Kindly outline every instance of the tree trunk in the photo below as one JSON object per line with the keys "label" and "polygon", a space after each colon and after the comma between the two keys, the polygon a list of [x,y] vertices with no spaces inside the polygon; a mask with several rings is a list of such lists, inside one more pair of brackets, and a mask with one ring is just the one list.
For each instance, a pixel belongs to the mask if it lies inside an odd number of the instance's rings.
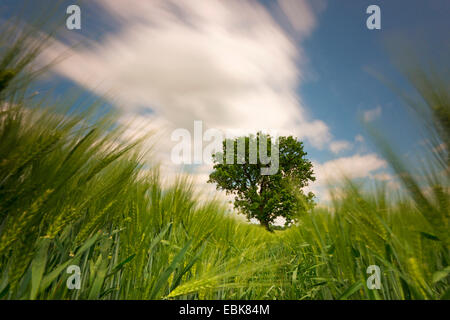
{"label": "tree trunk", "polygon": [[273,232],[273,231],[270,226],[268,222],[266,221],[261,221],[261,223],[260,221],[261,225],[265,227],[267,231],[272,232]]}

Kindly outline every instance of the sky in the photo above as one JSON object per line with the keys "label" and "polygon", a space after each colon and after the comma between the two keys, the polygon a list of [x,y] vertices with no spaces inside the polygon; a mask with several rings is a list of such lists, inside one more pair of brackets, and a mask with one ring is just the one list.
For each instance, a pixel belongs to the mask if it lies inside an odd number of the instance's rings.
{"label": "sky", "polygon": [[[171,140],[171,133],[180,128],[193,132],[194,121],[201,120],[204,132],[209,128],[234,132],[276,131],[279,135],[293,135],[305,143],[305,149],[313,163],[317,180],[309,188],[323,201],[327,201],[326,182],[342,173],[356,179],[385,181],[391,189],[398,188],[398,182],[372,144],[365,128],[365,123],[370,123],[387,132],[400,153],[407,158],[421,148],[421,136],[415,131],[414,120],[407,112],[401,99],[384,83],[374,76],[374,72],[381,74],[403,88],[408,88],[396,65],[391,51],[400,48],[399,60],[407,59],[412,52],[399,46],[401,42],[411,43],[416,50],[426,50],[435,56],[449,48],[450,4],[447,0],[349,1],[332,0],[188,1],[156,0],[95,0],[91,1],[62,1],[61,9],[76,3],[81,9],[81,30],[67,30],[63,26],[51,46],[39,57],[42,64],[68,52],[68,57],[53,68],[45,86],[60,94],[72,87],[77,87],[87,95],[105,96],[110,107],[121,111],[120,123],[131,125],[123,139],[131,139],[150,130],[156,131],[156,158],[167,177],[186,170],[195,176],[198,186],[204,186],[211,168],[209,164],[181,166],[172,162],[171,153],[177,142]],[[1,0],[0,18],[7,19],[21,10],[24,20],[52,3],[47,0],[33,1]],[[368,5],[379,5],[381,12],[381,30],[369,30],[366,25]],[[63,23],[68,14],[60,10],[56,13]]]}

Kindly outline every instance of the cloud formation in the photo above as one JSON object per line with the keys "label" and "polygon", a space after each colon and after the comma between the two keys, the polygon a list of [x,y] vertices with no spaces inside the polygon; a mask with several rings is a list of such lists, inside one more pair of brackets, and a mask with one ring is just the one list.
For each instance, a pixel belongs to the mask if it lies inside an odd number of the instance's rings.
{"label": "cloud formation", "polygon": [[363,113],[363,120],[366,122],[370,122],[375,120],[378,119],[381,115],[382,110],[380,106],[377,106],[376,108],[368,110]]}
{"label": "cloud formation", "polygon": [[[88,45],[71,50],[71,56],[54,67],[55,72],[100,95],[110,93],[124,114],[121,121],[127,123],[136,118],[139,125],[133,125],[127,133],[129,138],[149,129],[159,131],[158,159],[170,170],[170,150],[177,143],[170,140],[170,132],[177,128],[185,128],[192,131],[194,120],[202,120],[204,129],[236,130],[254,132],[259,130],[276,131],[282,135],[293,135],[319,149],[327,148],[336,154],[353,147],[350,142],[339,140],[335,141],[326,123],[311,117],[298,92],[304,74],[303,69],[305,62],[300,42],[310,34],[317,24],[316,12],[323,9],[323,1],[315,2],[313,8],[308,0],[280,0],[276,3],[295,33],[295,41],[292,37],[292,30],[287,31],[265,6],[255,1],[231,0],[188,1],[160,0],[142,1],[138,0],[120,1],[99,0],[95,3],[105,11],[117,28],[96,40],[88,40]],[[349,169],[352,176],[363,176],[383,164],[373,155],[357,156],[328,161],[315,168],[319,181],[335,171],[335,165]],[[68,49],[61,43],[57,43],[43,55],[50,59]],[[194,168],[200,177],[207,177],[208,168],[202,166]],[[382,111],[377,109],[368,113],[368,118],[372,118]]]}
{"label": "cloud formation", "polygon": [[386,161],[374,153],[364,154],[365,155],[357,154],[347,157],[341,157],[321,163],[313,162],[314,170],[314,176],[316,177],[316,181],[310,184],[306,189],[307,192],[312,191],[321,202],[327,202],[331,200],[330,190],[336,191],[343,178],[355,179],[364,178],[374,178],[381,181],[387,181],[389,185],[387,186],[393,186],[394,181],[392,177],[381,170],[388,168],[387,167],[388,165]]}
{"label": "cloud formation", "polygon": [[[220,129],[275,130],[282,134],[292,134],[309,141],[314,147],[323,148],[333,139],[327,125],[321,120],[311,118],[296,91],[303,75],[301,68],[303,58],[298,42],[294,43],[265,7],[255,1],[186,1],[110,1],[101,0],[98,2],[120,26],[119,31],[108,34],[99,42],[91,42],[88,47],[77,49],[70,58],[55,67],[55,71],[98,93],[113,92],[114,97],[125,112],[137,113],[149,110],[172,124],[173,128],[191,128],[194,120],[203,120],[206,126]],[[281,6],[294,26],[300,37],[309,34],[316,23],[313,11],[306,0],[296,1],[280,1]],[[53,55],[65,48],[60,44],[54,46]]]}
{"label": "cloud formation", "polygon": [[321,181],[322,184],[326,182],[332,182],[340,179],[344,176],[352,179],[368,177],[373,172],[382,168],[386,168],[387,164],[385,160],[381,159],[378,155],[373,153],[369,154],[363,155],[358,154],[348,157],[343,157],[328,161],[322,164],[315,164],[314,167],[315,174],[317,181]]}
{"label": "cloud formation", "polygon": [[334,141],[330,143],[330,150],[335,154],[337,154],[343,151],[351,149],[353,147],[351,143],[347,141],[341,140],[337,140],[339,141]]}

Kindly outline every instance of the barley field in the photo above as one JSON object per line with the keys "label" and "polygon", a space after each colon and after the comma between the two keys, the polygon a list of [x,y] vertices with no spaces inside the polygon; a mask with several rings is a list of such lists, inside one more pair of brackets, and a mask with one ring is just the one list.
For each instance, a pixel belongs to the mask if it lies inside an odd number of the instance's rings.
{"label": "barley field", "polygon": [[[381,154],[401,180],[403,191],[392,195],[383,184],[362,188],[359,184],[343,179],[341,188],[328,206],[319,206],[300,214],[298,223],[284,230],[269,232],[258,225],[246,223],[229,214],[227,204],[215,199],[205,200],[187,176],[181,176],[174,182],[167,182],[161,176],[157,165],[147,160],[148,151],[141,145],[150,135],[130,143],[120,138],[125,128],[116,125],[114,114],[100,116],[101,102],[90,102],[78,111],[79,100],[69,95],[61,97],[55,102],[40,95],[33,96],[30,90],[45,73],[47,68],[36,69],[33,64],[47,41],[27,30],[20,32],[2,26],[0,39],[0,299],[291,299],[450,299],[449,204],[449,149],[435,147],[450,144],[450,102],[448,78],[440,77],[430,69],[412,67],[405,73],[421,98],[416,101],[407,101],[422,123],[422,128],[431,142],[423,168],[411,166],[400,158],[386,136],[373,128],[368,128]],[[368,265],[378,265],[381,271],[381,289],[369,290],[366,284]],[[80,266],[81,284],[80,290],[70,290],[66,284],[69,276],[66,269],[72,265]]]}

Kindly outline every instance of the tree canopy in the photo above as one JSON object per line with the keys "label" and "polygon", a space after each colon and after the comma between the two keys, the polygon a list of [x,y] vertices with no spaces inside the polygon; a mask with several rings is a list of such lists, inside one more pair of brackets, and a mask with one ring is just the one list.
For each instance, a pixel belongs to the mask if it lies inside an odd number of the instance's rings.
{"label": "tree canopy", "polygon": [[[305,211],[313,206],[314,193],[304,194],[302,189],[311,181],[315,180],[312,163],[306,157],[307,153],[303,150],[303,143],[291,136],[274,138],[269,135],[258,133],[258,134],[223,140],[223,151],[213,154],[214,170],[210,175],[208,182],[217,184],[217,190],[224,190],[228,194],[234,195],[234,207],[247,216],[248,219],[256,218],[267,230],[271,231],[271,226],[277,217],[282,217],[286,220],[285,225],[289,225],[296,220],[300,212]],[[270,153],[270,162],[268,157]]]}

